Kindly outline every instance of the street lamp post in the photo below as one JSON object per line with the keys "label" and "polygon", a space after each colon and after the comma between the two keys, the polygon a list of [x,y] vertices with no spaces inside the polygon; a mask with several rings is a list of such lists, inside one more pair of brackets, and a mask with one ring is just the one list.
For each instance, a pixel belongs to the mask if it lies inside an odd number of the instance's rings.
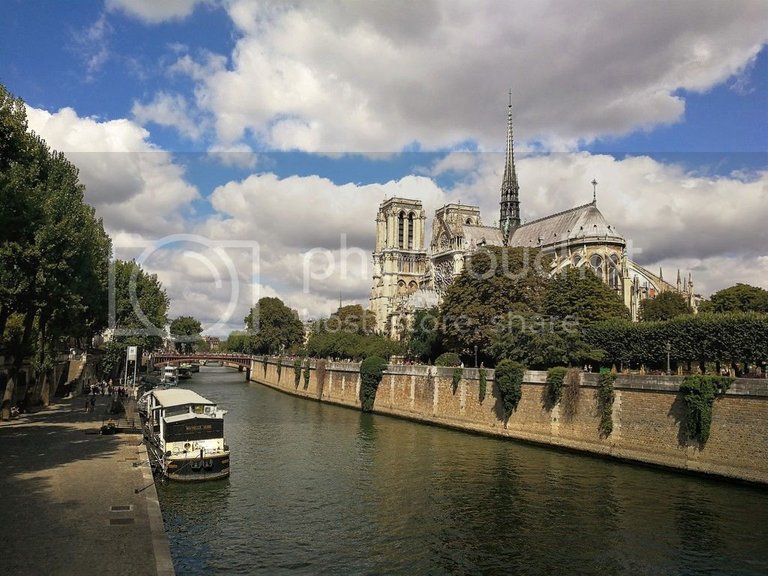
{"label": "street lamp post", "polygon": [[666,344],[667,360],[667,365],[666,374],[669,375],[671,374],[670,364],[670,360],[671,344],[668,340]]}
{"label": "street lamp post", "polygon": [[476,369],[478,365],[477,361],[478,353],[478,345],[474,345],[474,366]]}

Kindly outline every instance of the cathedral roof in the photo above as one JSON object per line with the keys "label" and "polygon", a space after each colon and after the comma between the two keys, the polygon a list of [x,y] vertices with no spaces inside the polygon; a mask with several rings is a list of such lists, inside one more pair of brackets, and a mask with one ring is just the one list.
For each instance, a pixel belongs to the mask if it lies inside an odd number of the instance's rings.
{"label": "cathedral roof", "polygon": [[501,246],[503,242],[502,232],[498,227],[488,226],[469,225],[465,224],[463,227],[463,235],[465,240],[469,246],[473,245],[477,246],[485,244],[496,246]]}
{"label": "cathedral roof", "polygon": [[593,202],[526,223],[514,230],[509,242],[509,246],[543,246],[550,245],[568,240],[573,241],[588,239],[611,239],[622,242],[623,238],[606,220]]}

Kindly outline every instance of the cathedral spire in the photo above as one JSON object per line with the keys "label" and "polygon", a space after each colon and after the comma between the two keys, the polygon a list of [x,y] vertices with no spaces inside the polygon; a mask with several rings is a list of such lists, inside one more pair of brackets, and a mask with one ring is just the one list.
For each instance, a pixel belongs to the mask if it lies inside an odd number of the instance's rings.
{"label": "cathedral spire", "polygon": [[509,95],[507,137],[506,148],[506,157],[504,173],[501,189],[500,214],[499,226],[501,227],[505,244],[507,243],[511,234],[516,227],[520,226],[519,194],[519,189],[514,162],[513,141],[512,108],[512,96],[510,90]]}

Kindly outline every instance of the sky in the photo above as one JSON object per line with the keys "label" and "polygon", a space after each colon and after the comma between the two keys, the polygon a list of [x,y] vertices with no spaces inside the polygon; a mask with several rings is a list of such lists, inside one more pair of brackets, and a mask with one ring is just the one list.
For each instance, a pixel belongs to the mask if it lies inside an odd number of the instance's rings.
{"label": "sky", "polygon": [[642,2],[635,0],[385,0],[163,0],[4,0],[0,29],[0,83],[26,103],[29,127],[78,166],[87,197],[113,239],[115,257],[134,258],[161,280],[171,299],[170,316],[191,315],[201,320],[208,334],[222,335],[240,327],[254,299],[276,295],[307,319],[328,316],[341,302],[369,305],[376,209],[385,198],[397,196],[422,200],[430,225],[433,211],[449,201],[480,205],[485,225],[496,223],[503,167],[508,105],[511,94],[522,219],[530,220],[591,201],[596,178],[598,206],[605,217],[633,246],[632,259],[669,279],[691,272],[696,291],[706,297],[739,281],[768,289],[768,4],[763,0]]}

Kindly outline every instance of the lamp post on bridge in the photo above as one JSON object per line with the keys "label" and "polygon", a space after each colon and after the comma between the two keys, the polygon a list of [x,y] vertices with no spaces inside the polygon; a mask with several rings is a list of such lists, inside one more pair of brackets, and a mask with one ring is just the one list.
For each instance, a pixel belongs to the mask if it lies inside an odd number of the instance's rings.
{"label": "lamp post on bridge", "polygon": [[671,343],[668,341],[666,342],[667,362],[666,374],[671,376],[670,361]]}
{"label": "lamp post on bridge", "polygon": [[474,367],[477,368],[478,366],[478,346],[476,343],[474,346]]}

